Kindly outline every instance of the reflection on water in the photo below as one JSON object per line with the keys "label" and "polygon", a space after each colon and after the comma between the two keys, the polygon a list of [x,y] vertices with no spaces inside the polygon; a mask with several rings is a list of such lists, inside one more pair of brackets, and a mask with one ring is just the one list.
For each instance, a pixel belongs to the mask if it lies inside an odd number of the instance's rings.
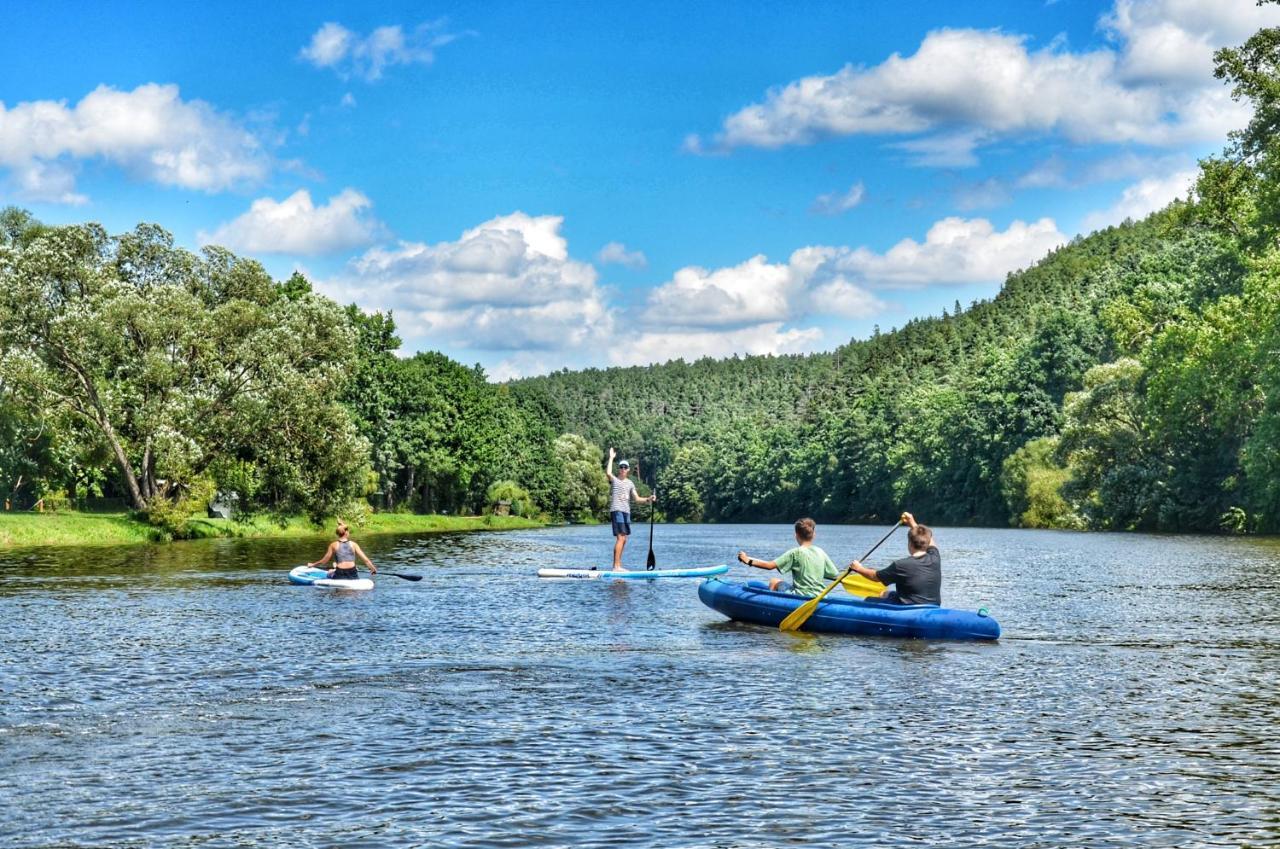
{"label": "reflection on water", "polygon": [[[1231,846],[1280,844],[1280,550],[1275,541],[942,529],[946,602],[953,607],[988,606],[1005,633],[994,645],[788,634],[727,621],[698,602],[693,582],[539,581],[537,567],[606,565],[612,541],[605,526],[501,534],[362,539],[380,567],[427,576],[420,584],[383,576],[372,593],[334,593],[286,584],[287,569],[322,553],[315,541],[216,541],[169,546],[0,553],[0,846],[640,846],[775,847],[789,844],[895,846]],[[739,548],[778,553],[791,541],[789,526],[659,526],[654,545],[663,566],[728,562]],[[862,552],[883,529],[822,527],[819,542],[841,563]],[[628,553],[628,566],[643,568],[644,546]],[[736,565],[731,577],[760,577]]]}

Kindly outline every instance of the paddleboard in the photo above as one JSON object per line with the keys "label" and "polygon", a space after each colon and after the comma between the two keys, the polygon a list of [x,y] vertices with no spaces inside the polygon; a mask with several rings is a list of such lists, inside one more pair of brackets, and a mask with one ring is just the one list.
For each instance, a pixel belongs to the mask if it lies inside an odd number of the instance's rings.
{"label": "paddleboard", "polygon": [[598,579],[604,578],[617,579],[648,580],[662,578],[691,578],[708,577],[722,574],[728,571],[729,566],[723,565],[677,569],[633,570],[613,571],[609,569],[570,569],[548,568],[539,569],[537,575],[541,578]]}
{"label": "paddleboard", "polygon": [[289,581],[295,584],[326,588],[356,590],[373,590],[375,581],[367,578],[362,578],[351,580],[337,580],[328,578],[326,570],[303,565],[295,568],[289,574]]}

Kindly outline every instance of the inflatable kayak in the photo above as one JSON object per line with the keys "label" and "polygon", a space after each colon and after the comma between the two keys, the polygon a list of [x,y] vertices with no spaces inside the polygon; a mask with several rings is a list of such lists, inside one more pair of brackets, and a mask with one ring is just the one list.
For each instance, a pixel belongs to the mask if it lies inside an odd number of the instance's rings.
{"label": "inflatable kayak", "polygon": [[[936,639],[995,640],[1000,636],[1000,626],[984,609],[976,612],[944,608],[931,605],[905,605],[871,599],[865,600],[827,595],[800,630],[812,632]],[[809,599],[794,594],[770,591],[763,582],[754,581],[744,585],[711,578],[699,585],[698,594],[703,603],[733,620],[777,627],[784,618]]]}
{"label": "inflatable kayak", "polygon": [[730,568],[724,564],[715,566],[678,569],[633,570],[614,571],[607,569],[567,569],[547,568],[539,569],[537,575],[542,578],[601,579],[599,578],[624,579],[691,578],[708,577],[723,574]]}
{"label": "inflatable kayak", "polygon": [[360,578],[352,580],[337,580],[327,578],[327,570],[303,565],[295,568],[289,574],[289,581],[295,584],[326,588],[357,590],[373,590],[375,581],[367,578]]}

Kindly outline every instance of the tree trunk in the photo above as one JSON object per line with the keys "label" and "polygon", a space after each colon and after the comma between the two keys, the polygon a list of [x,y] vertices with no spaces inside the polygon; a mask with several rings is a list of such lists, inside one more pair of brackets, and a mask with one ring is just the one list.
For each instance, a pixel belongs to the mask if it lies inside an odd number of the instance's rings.
{"label": "tree trunk", "polygon": [[143,511],[147,509],[147,502],[143,495],[137,478],[113,429],[107,421],[99,421],[99,426],[106,437],[128,493],[129,500],[135,510]]}

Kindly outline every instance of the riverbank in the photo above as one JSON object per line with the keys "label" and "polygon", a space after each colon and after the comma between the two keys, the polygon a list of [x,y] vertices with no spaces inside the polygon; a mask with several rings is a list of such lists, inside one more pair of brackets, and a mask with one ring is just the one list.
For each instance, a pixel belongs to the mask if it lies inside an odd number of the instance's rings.
{"label": "riverbank", "polygon": [[[51,546],[127,545],[162,541],[159,531],[147,523],[135,520],[128,513],[83,513],[72,511],[42,513],[0,513],[0,549]],[[505,516],[456,516],[380,513],[369,516],[355,532],[361,535],[388,533],[426,533],[524,529],[541,527],[542,523],[525,518]],[[194,518],[189,521],[191,537],[196,539],[227,537],[297,538],[332,536],[332,525],[328,522],[318,525],[303,517],[291,518],[284,524],[264,516],[246,521]]]}

